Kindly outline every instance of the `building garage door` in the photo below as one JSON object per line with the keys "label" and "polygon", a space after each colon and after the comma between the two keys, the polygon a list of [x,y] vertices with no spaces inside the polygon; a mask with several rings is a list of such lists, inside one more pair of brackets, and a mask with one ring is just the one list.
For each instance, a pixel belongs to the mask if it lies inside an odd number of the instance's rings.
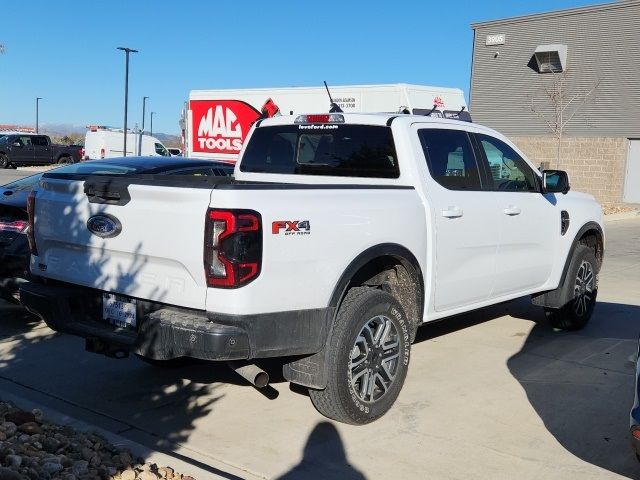
{"label": "building garage door", "polygon": [[627,203],[640,203],[640,139],[629,140],[629,150],[627,159],[627,163],[623,201]]}

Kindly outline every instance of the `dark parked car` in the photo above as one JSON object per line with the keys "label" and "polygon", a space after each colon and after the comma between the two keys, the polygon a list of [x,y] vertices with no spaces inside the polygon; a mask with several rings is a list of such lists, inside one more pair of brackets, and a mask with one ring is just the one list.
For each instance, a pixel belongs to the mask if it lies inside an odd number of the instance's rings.
{"label": "dark parked car", "polygon": [[48,136],[22,133],[0,135],[0,168],[6,168],[30,165],[42,165],[75,163],[81,160],[83,147],[78,145],[69,145],[71,146],[53,144]]}
{"label": "dark parked car", "polygon": [[225,163],[206,160],[185,159],[181,157],[128,157],[89,161],[64,166],[15,181],[0,187],[0,297],[9,300],[17,299],[19,285],[29,279],[29,259],[30,255],[26,231],[28,226],[27,201],[29,194],[45,173],[81,174],[138,174],[228,176],[233,175],[233,165]]}

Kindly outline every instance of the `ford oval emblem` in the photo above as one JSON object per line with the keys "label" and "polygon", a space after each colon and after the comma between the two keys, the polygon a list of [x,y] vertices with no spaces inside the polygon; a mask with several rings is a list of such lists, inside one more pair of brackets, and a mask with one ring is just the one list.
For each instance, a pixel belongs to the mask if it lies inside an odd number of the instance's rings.
{"label": "ford oval emblem", "polygon": [[87,222],[87,227],[90,232],[99,237],[104,238],[109,238],[117,236],[122,231],[122,226],[119,220],[113,216],[105,214],[98,214],[89,218]]}

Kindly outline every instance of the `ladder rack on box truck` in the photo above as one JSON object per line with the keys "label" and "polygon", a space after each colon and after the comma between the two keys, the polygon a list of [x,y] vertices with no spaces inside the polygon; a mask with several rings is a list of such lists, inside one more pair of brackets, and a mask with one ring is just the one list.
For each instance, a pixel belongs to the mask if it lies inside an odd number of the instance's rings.
{"label": "ladder rack on box truck", "polygon": [[[259,118],[311,112],[328,112],[330,102],[325,86],[316,87],[206,90],[192,90],[182,116],[184,151],[188,157],[205,158],[235,162],[251,127]],[[329,88],[334,102],[345,112],[373,113],[378,112],[426,115],[470,120],[462,90],[458,89],[408,84],[383,84],[373,85],[334,86]]]}

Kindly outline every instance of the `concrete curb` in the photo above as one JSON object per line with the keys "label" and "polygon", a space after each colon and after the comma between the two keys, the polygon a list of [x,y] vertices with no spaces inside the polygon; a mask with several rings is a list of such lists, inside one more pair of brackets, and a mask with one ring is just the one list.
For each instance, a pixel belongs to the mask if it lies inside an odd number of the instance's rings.
{"label": "concrete curb", "polygon": [[603,220],[606,222],[624,220],[631,219],[640,218],[640,210],[635,210],[631,211],[605,215]]}
{"label": "concrete curb", "polygon": [[257,478],[247,472],[241,472],[236,469],[232,472],[223,472],[219,475],[208,469],[198,467],[187,461],[182,460],[174,456],[151,449],[141,444],[99,427],[92,425],[60,412],[54,409],[37,403],[9,392],[2,392],[1,396],[2,400],[11,402],[21,409],[30,411],[37,408],[42,411],[46,420],[59,425],[69,426],[78,431],[97,433],[118,448],[127,449],[132,453],[134,458],[142,457],[146,463],[154,463],[159,466],[167,466],[184,475],[188,475],[197,480],[220,479],[227,480],[241,478]]}

